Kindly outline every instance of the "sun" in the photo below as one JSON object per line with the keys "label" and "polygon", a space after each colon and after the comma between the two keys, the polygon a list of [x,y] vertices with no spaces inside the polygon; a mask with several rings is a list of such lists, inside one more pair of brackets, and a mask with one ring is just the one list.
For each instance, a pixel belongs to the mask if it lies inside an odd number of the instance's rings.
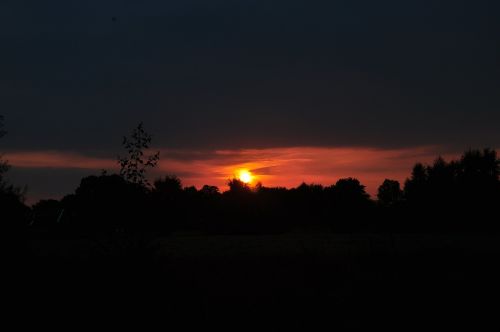
{"label": "sun", "polygon": [[250,171],[246,170],[240,170],[239,173],[239,180],[247,184],[251,183],[253,179],[253,176]]}

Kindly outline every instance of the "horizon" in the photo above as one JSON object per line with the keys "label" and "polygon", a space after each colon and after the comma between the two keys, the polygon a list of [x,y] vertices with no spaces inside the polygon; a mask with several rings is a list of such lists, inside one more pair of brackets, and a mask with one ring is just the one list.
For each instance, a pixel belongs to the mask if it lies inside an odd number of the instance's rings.
{"label": "horizon", "polygon": [[0,106],[8,135],[0,139],[0,151],[11,163],[14,169],[6,175],[16,185],[28,185],[30,200],[46,197],[59,197],[72,191],[81,177],[114,167],[115,156],[121,153],[120,140],[141,120],[153,137],[153,147],[163,151],[160,172],[151,174],[152,178],[168,173],[176,174],[188,185],[212,184],[223,187],[235,168],[244,167],[255,171],[267,186],[294,186],[304,181],[330,184],[340,177],[352,176],[360,179],[372,195],[386,176],[404,182],[415,162],[430,162],[439,155],[451,158],[470,148],[499,148],[500,91],[500,50],[498,46],[500,1],[410,0],[405,2],[360,0],[349,2],[254,0],[204,2],[196,1],[98,1],[56,0],[48,4],[35,0],[5,1],[0,4],[0,36],[5,49],[0,55]]}
{"label": "horizon", "polygon": [[[448,161],[460,158],[461,152],[446,155],[439,153],[439,147],[424,147],[412,149],[397,149],[389,150],[354,148],[329,148],[302,147],[292,148],[237,150],[222,150],[198,152],[177,150],[173,151],[160,151],[160,158],[158,166],[150,171],[148,177],[151,182],[164,176],[177,176],[182,182],[183,187],[195,187],[199,190],[205,185],[217,186],[221,192],[228,190],[227,181],[237,178],[239,170],[248,170],[252,176],[251,187],[260,182],[264,187],[283,187],[289,189],[298,187],[302,183],[329,186],[342,178],[356,178],[361,182],[372,199],[376,199],[377,189],[385,179],[398,180],[403,187],[406,179],[410,178],[412,168],[416,163],[431,164],[436,158],[441,157]],[[59,153],[55,150],[46,152],[24,152],[12,153],[5,155],[13,167],[7,177],[18,185],[24,185],[21,181],[26,173],[41,170],[45,179],[50,182],[52,178],[44,176],[49,169],[55,174],[65,170],[69,172],[64,188],[52,186],[52,192],[42,192],[46,186],[39,184],[31,188],[28,184],[27,201],[30,205],[44,199],[59,199],[74,192],[84,176],[98,175],[103,171],[118,174],[119,168],[117,161],[110,158],[99,158],[71,153]],[[149,151],[158,151],[153,147]]]}
{"label": "horizon", "polygon": [[139,326],[161,319],[161,326],[192,326],[194,330],[226,326],[234,330],[298,327],[304,330],[424,330],[431,326],[468,328],[474,332],[500,326],[496,306],[500,293],[500,225],[497,214],[500,201],[500,0],[214,0],[0,0],[0,213],[7,240],[7,308],[19,312],[20,321],[56,324],[71,316],[75,323],[112,320],[112,326],[140,321]]}

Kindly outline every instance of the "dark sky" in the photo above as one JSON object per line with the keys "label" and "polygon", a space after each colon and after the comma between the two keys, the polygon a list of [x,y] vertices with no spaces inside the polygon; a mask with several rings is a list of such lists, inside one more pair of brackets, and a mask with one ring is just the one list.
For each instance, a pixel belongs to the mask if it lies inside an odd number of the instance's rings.
{"label": "dark sky", "polygon": [[229,149],[291,147],[295,146],[401,148],[438,144],[457,151],[470,147],[500,147],[500,1],[422,0],[277,1],[273,0],[204,1],[88,0],[72,1],[4,0],[0,2],[0,113],[5,115],[9,136],[3,139],[2,149],[9,151],[69,151],[97,155],[115,154],[124,135],[141,120],[155,136],[155,144],[164,148],[187,149]]}

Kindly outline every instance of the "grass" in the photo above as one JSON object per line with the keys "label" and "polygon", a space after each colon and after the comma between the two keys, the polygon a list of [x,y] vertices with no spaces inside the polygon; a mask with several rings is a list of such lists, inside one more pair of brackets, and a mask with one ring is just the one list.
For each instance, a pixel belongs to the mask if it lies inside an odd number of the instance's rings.
{"label": "grass", "polygon": [[36,254],[24,274],[35,275],[38,282],[30,286],[29,296],[51,289],[51,297],[56,289],[86,298],[92,294],[94,300],[105,297],[117,305],[126,304],[135,310],[160,311],[162,316],[187,325],[220,324],[230,327],[262,329],[269,320],[282,327],[319,328],[324,325],[344,329],[364,329],[376,327],[399,330],[435,327],[447,328],[468,326],[472,328],[497,326],[495,310],[499,308],[496,300],[500,294],[500,274],[497,267],[500,256],[500,239],[499,235],[359,234],[292,234],[251,236],[205,235],[183,233],[152,240],[147,244],[146,256],[130,257],[110,254],[91,240],[39,239],[31,242],[31,250]]}

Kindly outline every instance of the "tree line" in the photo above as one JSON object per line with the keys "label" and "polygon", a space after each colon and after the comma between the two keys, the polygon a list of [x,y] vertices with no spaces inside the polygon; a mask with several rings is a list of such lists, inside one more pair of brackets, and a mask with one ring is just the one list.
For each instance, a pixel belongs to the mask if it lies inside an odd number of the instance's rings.
{"label": "tree line", "polygon": [[191,231],[211,233],[274,233],[297,231],[375,232],[380,231],[497,231],[499,221],[496,214],[500,201],[500,161],[495,150],[490,149],[466,151],[459,159],[447,162],[439,156],[430,166],[417,162],[403,186],[396,180],[386,179],[378,189],[377,199],[371,199],[357,178],[344,178],[329,186],[303,183],[296,188],[267,187],[260,184],[250,186],[237,179],[228,180],[229,191],[221,192],[218,187],[206,185],[201,188],[185,187],[177,176],[167,176],[157,179],[151,184],[147,179],[147,170],[155,167],[160,157],[158,153],[147,154],[152,138],[140,124],[129,137],[124,137],[123,144],[127,154],[118,158],[120,174],[104,173],[83,178],[76,191],[59,200],[43,200],[29,208],[23,203],[23,191],[7,183],[3,176],[9,167],[5,160],[0,161],[0,204],[4,220],[11,228],[89,234],[118,232],[168,234],[175,231]]}

